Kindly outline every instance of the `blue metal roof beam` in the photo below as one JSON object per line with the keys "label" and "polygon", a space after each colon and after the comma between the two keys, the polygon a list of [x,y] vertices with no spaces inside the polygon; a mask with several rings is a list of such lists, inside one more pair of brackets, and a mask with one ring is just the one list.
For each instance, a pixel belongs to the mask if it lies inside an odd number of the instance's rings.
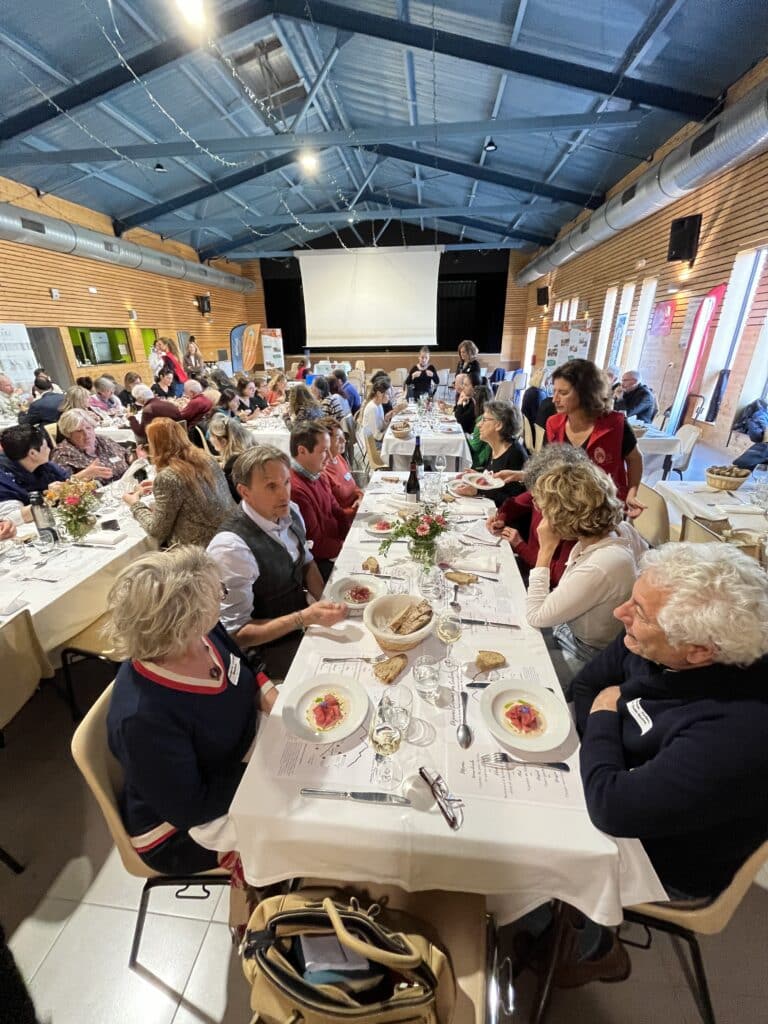
{"label": "blue metal roof beam", "polygon": [[[282,15],[296,20],[335,28],[449,56],[514,73],[674,112],[699,121],[712,111],[717,99],[537,54],[519,51],[466,36],[438,31],[434,38],[431,29],[320,0],[313,0],[311,9],[305,0],[248,0],[239,6],[217,13],[217,34],[220,39],[270,15]],[[53,97],[58,108],[67,111],[97,100],[134,79],[122,64],[116,64],[62,90]],[[131,65],[138,76],[148,75],[201,47],[189,34],[179,34],[131,56]],[[0,141],[5,141],[58,117],[60,111],[47,101],[42,101],[0,122]]]}
{"label": "blue metal roof beam", "polygon": [[565,202],[581,207],[596,209],[604,202],[604,195],[593,195],[518,176],[505,171],[497,170],[423,151],[387,144],[382,144],[377,146],[361,146],[361,148],[404,162],[409,162],[465,177],[552,199],[557,202]]}

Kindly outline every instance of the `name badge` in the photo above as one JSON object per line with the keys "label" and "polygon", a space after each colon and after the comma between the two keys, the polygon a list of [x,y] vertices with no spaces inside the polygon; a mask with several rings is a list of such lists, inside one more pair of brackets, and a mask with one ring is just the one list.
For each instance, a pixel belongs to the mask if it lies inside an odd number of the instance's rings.
{"label": "name badge", "polygon": [[351,480],[352,478],[351,472],[347,471],[344,475],[343,479],[347,481]]}
{"label": "name badge", "polygon": [[228,677],[231,684],[235,686],[238,686],[241,664],[241,659],[237,656],[233,654],[230,654]]}
{"label": "name badge", "polygon": [[641,698],[637,698],[627,702],[626,706],[627,710],[633,718],[640,729],[641,735],[644,735],[651,730],[653,723],[646,711],[641,706]]}

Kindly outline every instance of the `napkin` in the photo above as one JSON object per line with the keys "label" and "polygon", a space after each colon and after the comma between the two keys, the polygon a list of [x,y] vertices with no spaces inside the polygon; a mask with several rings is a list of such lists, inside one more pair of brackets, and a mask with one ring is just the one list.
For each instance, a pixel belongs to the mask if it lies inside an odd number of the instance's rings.
{"label": "napkin", "polygon": [[755,515],[764,516],[765,514],[762,508],[755,505],[749,504],[733,503],[735,504],[718,504],[712,507],[721,517],[728,517],[734,515]]}
{"label": "napkin", "polygon": [[122,540],[126,539],[127,534],[121,530],[103,530],[98,532],[93,532],[87,535],[85,540],[80,543],[80,546],[93,547],[102,547],[106,548],[113,547],[119,544]]}
{"label": "napkin", "polygon": [[485,525],[485,520],[481,520],[476,521],[470,526],[463,530],[463,535],[466,537],[476,541],[481,544],[488,546],[497,547],[501,543],[501,539],[492,535],[487,529]]}
{"label": "napkin", "polygon": [[477,498],[462,498],[458,497],[454,502],[448,504],[447,511],[449,515],[455,514],[462,515],[479,515],[486,516],[494,506],[490,500]]}
{"label": "napkin", "polygon": [[450,559],[450,567],[460,571],[489,573],[494,574],[498,572],[498,560],[495,552],[491,550],[481,551],[466,549],[466,553],[457,554]]}

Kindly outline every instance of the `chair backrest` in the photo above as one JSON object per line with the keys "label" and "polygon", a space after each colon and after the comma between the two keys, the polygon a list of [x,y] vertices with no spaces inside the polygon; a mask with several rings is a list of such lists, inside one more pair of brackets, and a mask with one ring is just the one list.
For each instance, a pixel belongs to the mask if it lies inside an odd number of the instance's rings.
{"label": "chair backrest", "polygon": [[670,410],[669,408],[661,412],[659,412],[652,418],[652,425],[662,431],[666,425]]}
{"label": "chair backrest", "polygon": [[535,424],[534,431],[535,436],[534,445],[535,450],[538,451],[543,447],[546,436],[545,429],[538,424]]}
{"label": "chair backrest", "polygon": [[534,440],[533,433],[529,419],[525,416],[523,416],[523,438],[524,444],[529,453],[534,452]]}
{"label": "chair backrest", "polygon": [[676,907],[668,907],[663,904],[645,904],[631,908],[653,918],[672,922],[699,934],[717,934],[726,927],[764,863],[768,860],[768,841],[759,847],[744,863],[734,876],[729,886],[711,903],[704,907],[688,910]]}
{"label": "chair backrest", "polygon": [[681,446],[681,452],[674,460],[673,465],[673,469],[683,472],[687,469],[694,448],[702,433],[701,429],[691,424],[685,424],[676,431],[675,436],[680,440]]}
{"label": "chair backrest", "polygon": [[400,367],[398,367],[391,372],[391,381],[394,386],[403,386],[404,383],[407,376],[407,369]]}
{"label": "chair backrest", "polygon": [[212,456],[216,457],[217,453],[212,448],[209,444],[205,435],[205,431],[199,426],[195,426],[194,429],[199,439],[200,445],[203,449],[205,451]]}
{"label": "chair backrest", "polygon": [[450,372],[451,372],[449,368],[443,368],[438,371],[438,376],[439,384],[443,386],[447,386],[449,379]]}
{"label": "chair backrest", "polygon": [[641,482],[638,487],[637,500],[647,508],[636,518],[631,523],[651,546],[656,547],[668,542],[670,538],[670,531],[669,516],[666,501],[657,491]]}
{"label": "chair backrest", "polygon": [[498,386],[494,397],[498,400],[510,401],[513,399],[515,389],[513,380],[503,380]]}
{"label": "chair backrest", "polygon": [[144,863],[133,848],[122,821],[118,805],[118,798],[123,786],[123,774],[121,766],[109,749],[107,738],[107,718],[114,682],[107,687],[88,712],[74,733],[71,743],[72,755],[77,766],[96,799],[103,814],[126,871],[138,877],[153,877],[158,874]]}
{"label": "chair backrest", "polygon": [[288,371],[290,375],[294,377],[298,371],[300,366],[299,362],[292,362]]}
{"label": "chair backrest", "polygon": [[364,375],[366,369],[366,365],[365,360],[356,360],[354,369],[362,371]]}
{"label": "chair backrest", "polygon": [[366,443],[366,448],[368,460],[371,471],[379,469],[383,469],[387,468],[387,463],[383,461],[380,453],[376,446],[375,440],[372,435],[368,434],[365,439]]}
{"label": "chair backrest", "polygon": [[724,538],[718,533],[708,527],[699,521],[683,514],[680,535],[680,540],[696,543],[724,542]]}
{"label": "chair backrest", "polygon": [[55,447],[57,443],[58,423],[54,423],[52,424],[44,424],[44,428],[49,437],[51,441],[51,447]]}

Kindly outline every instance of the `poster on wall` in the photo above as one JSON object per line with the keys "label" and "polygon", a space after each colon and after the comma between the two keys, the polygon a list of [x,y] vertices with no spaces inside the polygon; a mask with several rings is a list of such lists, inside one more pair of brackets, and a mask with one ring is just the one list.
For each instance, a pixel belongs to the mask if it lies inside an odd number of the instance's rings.
{"label": "poster on wall", "polygon": [[31,388],[35,368],[39,365],[31,344],[26,327],[23,323],[0,323],[0,371],[8,375],[16,387]]}
{"label": "poster on wall", "polygon": [[584,319],[571,321],[569,328],[569,333],[567,359],[581,358],[586,359],[588,356],[592,335],[592,320]]}
{"label": "poster on wall", "polygon": [[261,330],[261,337],[264,365],[265,369],[284,369],[284,358],[282,333],[281,329],[265,329]]}
{"label": "poster on wall", "polygon": [[548,332],[544,366],[546,374],[549,374],[559,365],[567,360],[570,339],[568,331],[564,326],[550,327]]}
{"label": "poster on wall", "polygon": [[570,359],[579,358],[587,358],[592,336],[591,331],[592,325],[591,320],[575,320],[567,324],[563,323],[550,327],[548,334],[547,346],[544,366],[546,374],[550,374],[555,368]]}
{"label": "poster on wall", "polygon": [[676,300],[672,299],[657,303],[654,309],[649,330],[649,335],[659,338],[668,336],[671,331],[676,309]]}

